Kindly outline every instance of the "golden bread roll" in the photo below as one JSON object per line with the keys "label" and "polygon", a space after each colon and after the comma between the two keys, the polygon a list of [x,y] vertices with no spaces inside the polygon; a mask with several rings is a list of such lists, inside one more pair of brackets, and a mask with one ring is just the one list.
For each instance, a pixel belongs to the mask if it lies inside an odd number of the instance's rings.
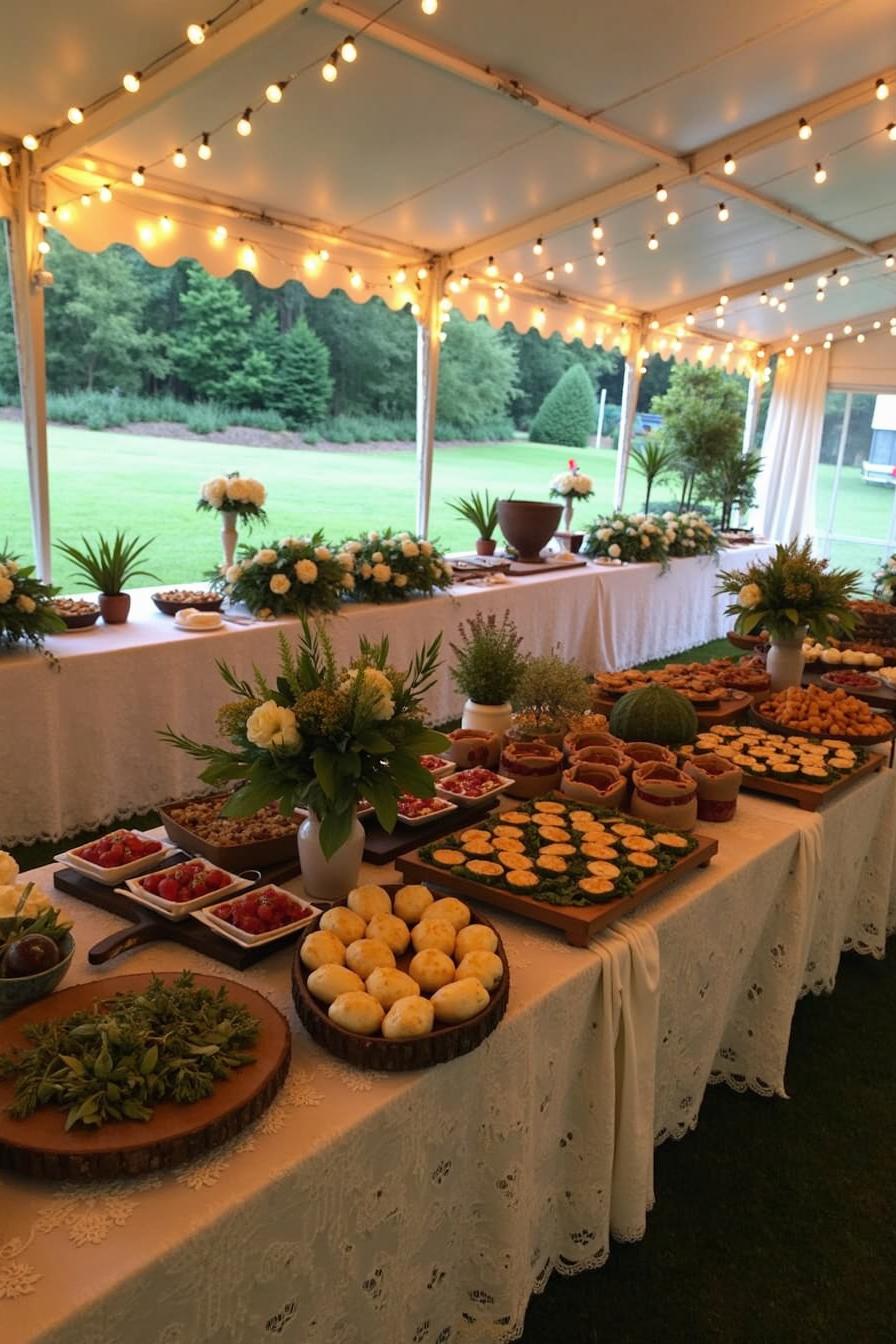
{"label": "golden bread roll", "polygon": [[457,967],[456,980],[460,981],[467,977],[473,977],[480,981],[485,989],[490,993],[497,987],[503,977],[504,967],[500,957],[493,952],[482,950],[474,950],[464,956]]}
{"label": "golden bread roll", "polygon": [[416,1038],[427,1034],[433,1029],[434,1011],[430,1001],[419,996],[399,999],[389,1010],[382,1024],[383,1037],[394,1040]]}
{"label": "golden bread roll", "polygon": [[367,926],[366,937],[384,942],[396,955],[400,955],[407,950],[410,940],[410,931],[403,919],[391,914],[380,914],[374,916]]}
{"label": "golden bread roll", "polygon": [[447,1024],[454,1024],[467,1021],[487,1006],[489,1002],[489,994],[480,981],[472,977],[468,977],[444,986],[435,992],[431,1000],[437,1021]]}
{"label": "golden bread roll", "polygon": [[367,992],[377,999],[386,1010],[390,1009],[395,1002],[402,998],[419,996],[421,987],[410,975],[396,968],[379,966],[367,977],[366,988]]}
{"label": "golden bread roll", "polygon": [[395,967],[394,952],[380,940],[364,938],[351,944],[345,951],[345,960],[350,969],[356,972],[365,981],[378,966]]}
{"label": "golden bread roll", "polygon": [[320,929],[307,935],[302,944],[300,954],[303,965],[311,971],[328,964],[343,965],[346,959],[344,945],[335,933]]}
{"label": "golden bread roll", "polygon": [[350,891],[347,900],[348,908],[360,916],[367,923],[377,914],[391,913],[391,901],[387,892],[380,886],[376,884],[364,884]]}
{"label": "golden bread roll", "polygon": [[471,914],[469,907],[463,902],[453,897],[445,897],[435,901],[427,907],[422,916],[422,920],[436,919],[445,920],[451,924],[456,932],[470,924]]}
{"label": "golden bread roll", "polygon": [[472,924],[457,933],[455,948],[455,957],[459,960],[474,950],[480,951],[496,952],[498,944],[498,937],[494,930],[482,924]]}
{"label": "golden bread roll", "polygon": [[431,993],[452,982],[455,974],[455,968],[450,956],[433,946],[420,951],[412,958],[408,970],[409,974],[425,993]]}
{"label": "golden bread roll", "polygon": [[362,991],[345,993],[337,997],[329,1007],[328,1016],[338,1025],[357,1034],[372,1035],[378,1031],[385,1015],[382,1005],[371,994]]}
{"label": "golden bread roll", "polygon": [[427,948],[434,947],[449,955],[453,952],[456,939],[455,929],[453,925],[446,920],[425,918],[412,929],[411,938],[414,949],[418,952]]}
{"label": "golden bread roll", "polygon": [[334,933],[345,946],[365,936],[366,923],[359,915],[344,906],[336,906],[326,911],[321,918],[319,928]]}
{"label": "golden bread roll", "polygon": [[333,964],[325,964],[310,973],[307,981],[308,989],[316,999],[328,1005],[343,993],[364,991],[364,983],[358,975],[346,967]]}
{"label": "golden bread roll", "polygon": [[410,926],[419,922],[427,908],[433,903],[434,899],[428,888],[422,885],[405,885],[395,895],[393,904],[395,915],[402,919]]}

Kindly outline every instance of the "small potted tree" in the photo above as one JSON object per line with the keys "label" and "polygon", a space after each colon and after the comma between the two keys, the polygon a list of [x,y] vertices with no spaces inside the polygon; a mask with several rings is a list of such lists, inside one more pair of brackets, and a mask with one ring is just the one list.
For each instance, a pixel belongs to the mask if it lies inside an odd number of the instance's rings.
{"label": "small potted tree", "polygon": [[77,574],[98,591],[98,601],[104,622],[109,625],[127,622],[131,600],[130,595],[124,591],[125,584],[134,579],[143,576],[157,581],[159,576],[138,567],[142,557],[154,539],[143,541],[138,537],[129,539],[118,530],[112,540],[99,536],[95,547],[82,536],[81,549],[69,543],[57,543],[56,547],[68,560]]}
{"label": "small potted tree", "polygon": [[482,496],[473,491],[469,497],[449,502],[449,507],[465,521],[470,523],[477,532],[476,554],[482,556],[492,556],[496,548],[496,541],[494,535],[498,525],[498,498],[491,498],[487,489]]}
{"label": "small potted tree", "polygon": [[510,726],[512,719],[512,700],[522,678],[526,660],[520,649],[522,639],[509,613],[507,609],[499,623],[495,613],[485,616],[480,612],[459,626],[459,642],[450,646],[454,657],[451,675],[457,689],[467,697],[463,711],[462,728],[495,733],[500,739]]}
{"label": "small potted tree", "polygon": [[512,700],[514,714],[509,736],[518,741],[538,739],[560,749],[571,719],[586,712],[590,703],[587,683],[578,668],[555,653],[527,659]]}

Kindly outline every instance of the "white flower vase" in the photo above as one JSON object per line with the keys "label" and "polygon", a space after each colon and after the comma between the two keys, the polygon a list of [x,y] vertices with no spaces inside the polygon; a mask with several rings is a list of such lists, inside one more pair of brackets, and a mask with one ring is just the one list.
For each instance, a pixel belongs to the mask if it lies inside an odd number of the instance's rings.
{"label": "white flower vase", "polygon": [[325,856],[320,845],[320,819],[310,811],[298,830],[298,849],[305,895],[311,900],[331,903],[341,900],[358,884],[365,840],[364,829],[357,817],[353,818],[350,835],[328,860]]}
{"label": "white flower vase", "polygon": [[502,739],[512,724],[513,713],[511,704],[507,702],[495,705],[480,704],[468,698],[464,705],[461,723],[462,729],[473,729],[492,732]]}
{"label": "white flower vase", "polygon": [[234,562],[238,534],[236,525],[237,515],[235,511],[221,510],[222,521],[221,538],[223,549],[225,567],[229,568]]}
{"label": "white flower vase", "polygon": [[803,647],[807,627],[800,627],[791,639],[771,639],[767,657],[766,668],[771,680],[771,691],[776,692],[801,685],[805,662]]}
{"label": "white flower vase", "polygon": [[573,524],[573,509],[574,503],[572,495],[568,495],[565,502],[563,516],[563,527],[566,532],[571,532]]}

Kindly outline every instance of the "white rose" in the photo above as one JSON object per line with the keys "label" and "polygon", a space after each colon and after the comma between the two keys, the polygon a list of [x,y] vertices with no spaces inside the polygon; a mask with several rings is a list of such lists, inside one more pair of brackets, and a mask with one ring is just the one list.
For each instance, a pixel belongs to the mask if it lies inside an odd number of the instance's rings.
{"label": "white rose", "polygon": [[242,575],[243,569],[241,564],[235,564],[226,568],[225,575],[227,583],[232,585],[236,583]]}
{"label": "white rose", "polygon": [[13,590],[13,585],[12,580],[6,577],[0,577],[0,605],[8,602]]}
{"label": "white rose", "polygon": [[373,572],[372,567],[368,562],[363,562],[360,568],[361,577],[366,580],[370,578]]}
{"label": "white rose", "polygon": [[292,537],[285,537],[280,540],[278,544],[281,549],[294,548],[300,545],[299,539]]}
{"label": "white rose", "polygon": [[290,587],[290,582],[288,577],[283,574],[276,574],[271,577],[269,584],[270,590],[276,594],[284,594],[288,592]]}
{"label": "white rose", "polygon": [[268,700],[254,710],[247,721],[246,730],[248,740],[256,746],[268,749],[275,747],[297,748],[301,743],[295,715],[291,709],[277,705],[274,701]]}
{"label": "white rose", "polygon": [[331,558],[331,552],[329,548],[323,545],[315,547],[314,554],[316,559],[323,561],[327,560]]}
{"label": "white rose", "polygon": [[372,711],[376,719],[385,720],[392,718],[394,713],[393,688],[387,676],[377,669],[365,668],[349,674],[344,679],[340,687],[343,692],[350,692],[356,682],[360,677],[364,689],[370,698]]}
{"label": "white rose", "polygon": [[392,576],[392,571],[389,565],[378,563],[372,568],[372,576],[375,583],[383,584],[388,583]]}
{"label": "white rose", "polygon": [[363,544],[357,540],[350,540],[343,543],[343,550],[354,555],[358,554],[363,548]]}
{"label": "white rose", "polygon": [[5,567],[6,573],[10,576],[16,575],[19,571],[20,566],[17,562],[10,560]]}
{"label": "white rose", "polygon": [[690,538],[694,538],[694,531],[693,527],[688,527],[686,530],[686,536]]}
{"label": "white rose", "polygon": [[[10,918],[14,916],[26,884],[20,883],[0,884],[0,918]],[[35,916],[49,907],[50,903],[45,893],[35,886],[30,893],[23,906],[20,914],[30,918]]]}
{"label": "white rose", "polygon": [[274,564],[277,559],[277,551],[271,548],[263,548],[258,550],[252,559],[252,563],[266,566]]}
{"label": "white rose", "polygon": [[434,549],[431,543],[425,539],[419,542],[419,549],[424,556],[428,556],[432,555]]}
{"label": "white rose", "polygon": [[629,526],[624,529],[627,536],[636,536],[636,530],[633,526]]}
{"label": "white rose", "polygon": [[641,548],[649,548],[650,544],[650,538],[646,535],[641,535]]}
{"label": "white rose", "polygon": [[642,513],[638,513],[631,516],[631,520],[633,523],[640,524],[646,521],[646,515]]}
{"label": "white rose", "polygon": [[345,571],[353,571],[355,562],[353,554],[345,550],[338,553],[336,557],[337,562]]}
{"label": "white rose", "polygon": [[0,578],[6,578],[10,573],[10,569],[6,564],[0,563]]}
{"label": "white rose", "polygon": [[404,540],[401,545],[401,550],[404,556],[411,558],[418,556],[420,553],[420,548],[416,543],[410,540]]}
{"label": "white rose", "polygon": [[664,520],[671,520],[675,518],[675,515],[673,511],[667,511],[662,515]]}
{"label": "white rose", "polygon": [[16,600],[16,604],[17,609],[26,614],[32,614],[35,610],[36,604],[33,598],[28,595],[23,593]]}
{"label": "white rose", "polygon": [[341,586],[350,591],[354,589],[356,585],[356,582],[353,574],[346,572],[341,575]]}
{"label": "white rose", "polygon": [[314,583],[318,576],[318,566],[311,560],[304,559],[297,562],[295,566],[295,573],[300,583],[307,584]]}
{"label": "white rose", "polygon": [[621,547],[615,543],[608,547],[608,554],[610,557],[615,559],[620,557],[621,553]]}
{"label": "white rose", "polygon": [[209,480],[202,485],[200,491],[201,498],[215,508],[220,508],[225,498],[227,490],[227,482],[225,477],[217,477]]}
{"label": "white rose", "polygon": [[384,554],[380,551],[372,553],[371,560],[374,565],[381,564],[384,560]]}
{"label": "white rose", "polygon": [[410,538],[410,532],[404,531],[396,534],[395,540],[400,542],[406,540]]}
{"label": "white rose", "polygon": [[755,608],[762,601],[762,595],[761,590],[757,584],[750,583],[743,586],[739,591],[737,597],[739,606],[748,609]]}
{"label": "white rose", "polygon": [[271,619],[273,615],[272,609],[265,607],[259,609],[254,613],[256,618],[256,619],[265,621]]}
{"label": "white rose", "polygon": [[402,588],[406,586],[408,581],[407,576],[403,574],[397,574],[393,576],[393,585],[398,588]]}
{"label": "white rose", "polygon": [[376,531],[369,531],[368,534],[368,541],[375,542],[379,540],[380,534]]}
{"label": "white rose", "polygon": [[6,885],[13,884],[20,870],[17,862],[9,852],[4,850],[0,850],[0,885]]}

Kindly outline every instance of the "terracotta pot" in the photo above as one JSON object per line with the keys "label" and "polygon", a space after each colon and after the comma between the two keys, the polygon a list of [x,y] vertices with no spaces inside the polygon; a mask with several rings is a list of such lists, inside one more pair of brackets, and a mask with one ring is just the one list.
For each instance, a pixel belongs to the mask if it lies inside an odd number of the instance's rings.
{"label": "terracotta pot", "polygon": [[624,744],[624,751],[632,760],[636,767],[654,762],[674,767],[677,763],[677,758],[674,752],[657,744],[634,741]]}
{"label": "terracotta pot", "polygon": [[587,746],[569,756],[569,766],[582,765],[603,765],[610,766],[616,769],[624,776],[630,776],[634,764],[631,758],[626,755],[624,750],[610,746]]}
{"label": "terracotta pot", "polygon": [[498,521],[503,535],[517,553],[520,561],[526,563],[540,563],[542,559],[541,552],[557,528],[563,512],[562,505],[536,501],[506,499],[498,501]]}
{"label": "terracotta pot", "polygon": [[514,781],[507,792],[514,797],[531,798],[550,792],[560,787],[563,758],[560,750],[546,742],[537,740],[522,742],[507,742],[500,757],[500,773]]}
{"label": "terracotta pot", "polygon": [[698,816],[701,820],[719,822],[731,820],[735,814],[738,794],[743,780],[743,772],[729,761],[712,753],[691,756],[683,766],[684,773],[694,779],[697,785]]}
{"label": "terracotta pot", "polygon": [[568,733],[563,741],[563,749],[570,758],[575,754],[589,747],[610,747],[616,749],[624,749],[624,742],[607,731],[599,729],[575,731]]}
{"label": "terracotta pot", "polygon": [[537,727],[539,726],[521,723],[515,718],[513,723],[505,735],[505,740],[520,743],[537,741],[544,742],[559,749],[563,748],[564,730],[550,731]]}
{"label": "terracotta pot", "polygon": [[98,594],[98,602],[103,621],[107,624],[121,624],[127,621],[131,603],[130,593],[119,593],[117,594]]}
{"label": "terracotta pot", "polygon": [[447,753],[448,759],[454,761],[460,769],[483,767],[493,770],[497,768],[500,754],[501,742],[498,734],[486,730],[460,728],[448,734],[450,745]]}
{"label": "terracotta pot", "polygon": [[619,770],[612,765],[581,762],[574,765],[562,774],[561,791],[569,797],[595,805],[613,808],[624,807],[628,789],[627,781]]}
{"label": "terracotta pot", "polygon": [[477,556],[490,556],[494,555],[496,548],[496,540],[492,538],[478,537],[475,547]]}
{"label": "terracotta pot", "polygon": [[673,766],[654,761],[634,769],[632,777],[633,788],[630,808],[631,814],[668,829],[692,830],[697,820],[697,782]]}

